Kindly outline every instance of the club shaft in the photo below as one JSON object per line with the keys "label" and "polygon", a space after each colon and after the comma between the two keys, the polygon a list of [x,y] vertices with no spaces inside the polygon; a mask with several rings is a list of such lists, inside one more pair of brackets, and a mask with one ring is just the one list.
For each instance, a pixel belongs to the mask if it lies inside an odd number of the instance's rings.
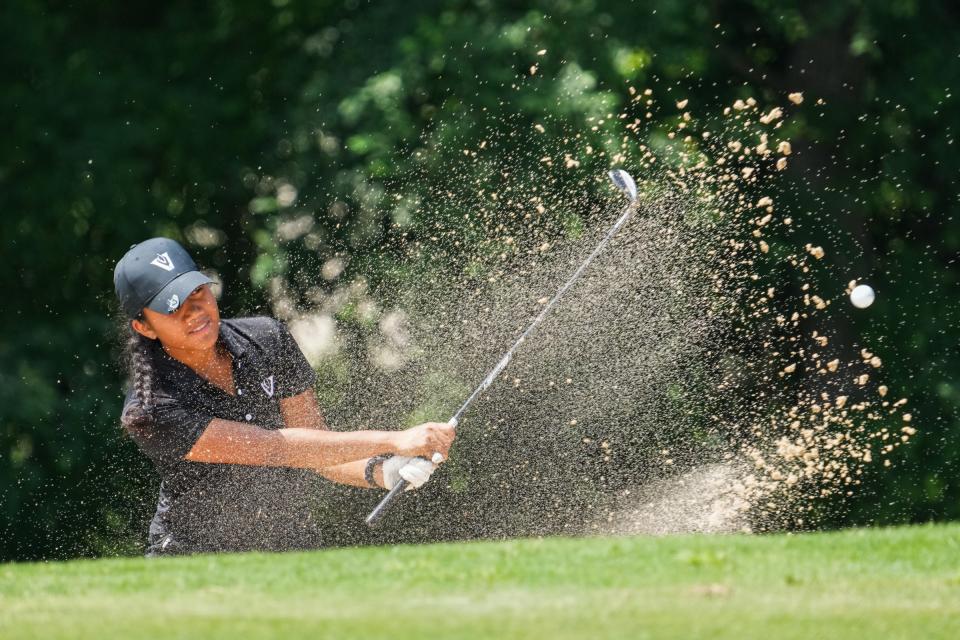
{"label": "club shaft", "polygon": [[[635,207],[635,202],[631,202],[599,243],[565,283],[559,289],[531,323],[474,390],[449,421],[453,426],[457,426],[462,416],[471,405],[486,389],[490,387],[511,361],[515,352],[542,322],[551,310],[573,284],[577,281],[592,262],[628,220]],[[370,526],[374,526],[388,510],[391,504],[399,498],[408,485],[402,478],[369,514],[365,521]]]}
{"label": "club shaft", "polygon": [[544,320],[551,310],[569,289],[579,278],[597,256],[626,222],[632,212],[633,208],[632,202],[591,253],[564,284],[560,288],[494,367],[487,375],[482,382],[470,395],[450,420],[451,424],[457,425],[461,417],[482,392],[489,388],[506,367],[512,359],[516,351]]}

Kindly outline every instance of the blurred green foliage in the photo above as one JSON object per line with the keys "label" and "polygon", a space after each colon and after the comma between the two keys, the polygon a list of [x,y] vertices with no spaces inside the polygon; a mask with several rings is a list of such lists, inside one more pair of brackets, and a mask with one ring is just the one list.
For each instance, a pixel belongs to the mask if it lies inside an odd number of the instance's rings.
{"label": "blurred green foliage", "polygon": [[[833,515],[833,523],[903,522],[960,517],[960,398],[957,301],[960,288],[956,131],[960,69],[960,16],[955,5],[917,0],[838,2],[668,2],[428,0],[419,3],[298,0],[144,3],[14,1],[0,7],[4,88],[0,101],[5,133],[0,148],[0,226],[5,262],[0,274],[6,310],[0,324],[0,559],[134,552],[154,503],[156,479],[118,426],[122,379],[111,311],[113,263],[131,243],[159,233],[181,239],[223,279],[225,314],[269,313],[270,285],[279,277],[298,302],[310,294],[327,258],[348,257],[342,277],[406,278],[389,250],[397,232],[414,236],[436,222],[438,193],[470,184],[458,172],[495,183],[482,165],[463,166],[460,150],[491,135],[490,122],[501,125],[495,158],[522,170],[538,171],[536,152],[524,136],[534,121],[551,121],[559,132],[589,132],[588,120],[623,106],[625,86],[654,83],[698,104],[722,105],[747,95],[778,104],[790,90],[824,98],[829,108],[801,113],[789,123],[797,154],[782,198],[811,238],[827,236],[841,271],[875,282],[880,298],[868,314],[838,316],[834,330],[844,344],[869,343],[884,357],[890,388],[909,397],[919,433],[894,468],[870,475],[862,491]],[[300,220],[310,228],[291,242],[282,227]],[[584,221],[569,217],[569,233],[579,233]]]}

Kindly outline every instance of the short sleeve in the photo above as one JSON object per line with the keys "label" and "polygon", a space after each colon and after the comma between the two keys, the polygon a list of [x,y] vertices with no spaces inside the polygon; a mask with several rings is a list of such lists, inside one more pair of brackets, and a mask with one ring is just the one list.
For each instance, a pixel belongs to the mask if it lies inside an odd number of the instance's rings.
{"label": "short sleeve", "polygon": [[152,409],[149,414],[143,411],[138,401],[134,397],[126,402],[121,418],[121,422],[139,448],[158,465],[166,465],[182,460],[191,450],[213,418],[185,407],[182,403],[166,395],[154,395]]}
{"label": "short sleeve", "polygon": [[278,387],[277,391],[280,398],[287,398],[297,395],[315,387],[316,379],[316,374],[294,339],[285,323],[277,320],[277,329],[279,333],[279,346],[277,356],[277,369],[280,373],[277,383]]}

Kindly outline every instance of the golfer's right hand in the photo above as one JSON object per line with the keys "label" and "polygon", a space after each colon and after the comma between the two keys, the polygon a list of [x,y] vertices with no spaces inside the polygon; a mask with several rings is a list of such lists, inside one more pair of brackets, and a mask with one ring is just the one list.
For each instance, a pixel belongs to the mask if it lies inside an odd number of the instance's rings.
{"label": "golfer's right hand", "polygon": [[395,444],[397,454],[411,457],[422,456],[431,460],[434,453],[440,453],[445,459],[455,436],[455,428],[447,423],[429,422],[398,432]]}

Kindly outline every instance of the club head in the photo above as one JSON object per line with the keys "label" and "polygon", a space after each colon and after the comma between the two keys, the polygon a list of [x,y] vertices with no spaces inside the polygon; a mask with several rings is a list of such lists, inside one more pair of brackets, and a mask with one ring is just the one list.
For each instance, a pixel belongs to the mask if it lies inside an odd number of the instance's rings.
{"label": "club head", "polygon": [[638,195],[637,188],[634,179],[625,171],[621,169],[615,169],[608,172],[609,177],[613,184],[633,202],[637,201]]}

